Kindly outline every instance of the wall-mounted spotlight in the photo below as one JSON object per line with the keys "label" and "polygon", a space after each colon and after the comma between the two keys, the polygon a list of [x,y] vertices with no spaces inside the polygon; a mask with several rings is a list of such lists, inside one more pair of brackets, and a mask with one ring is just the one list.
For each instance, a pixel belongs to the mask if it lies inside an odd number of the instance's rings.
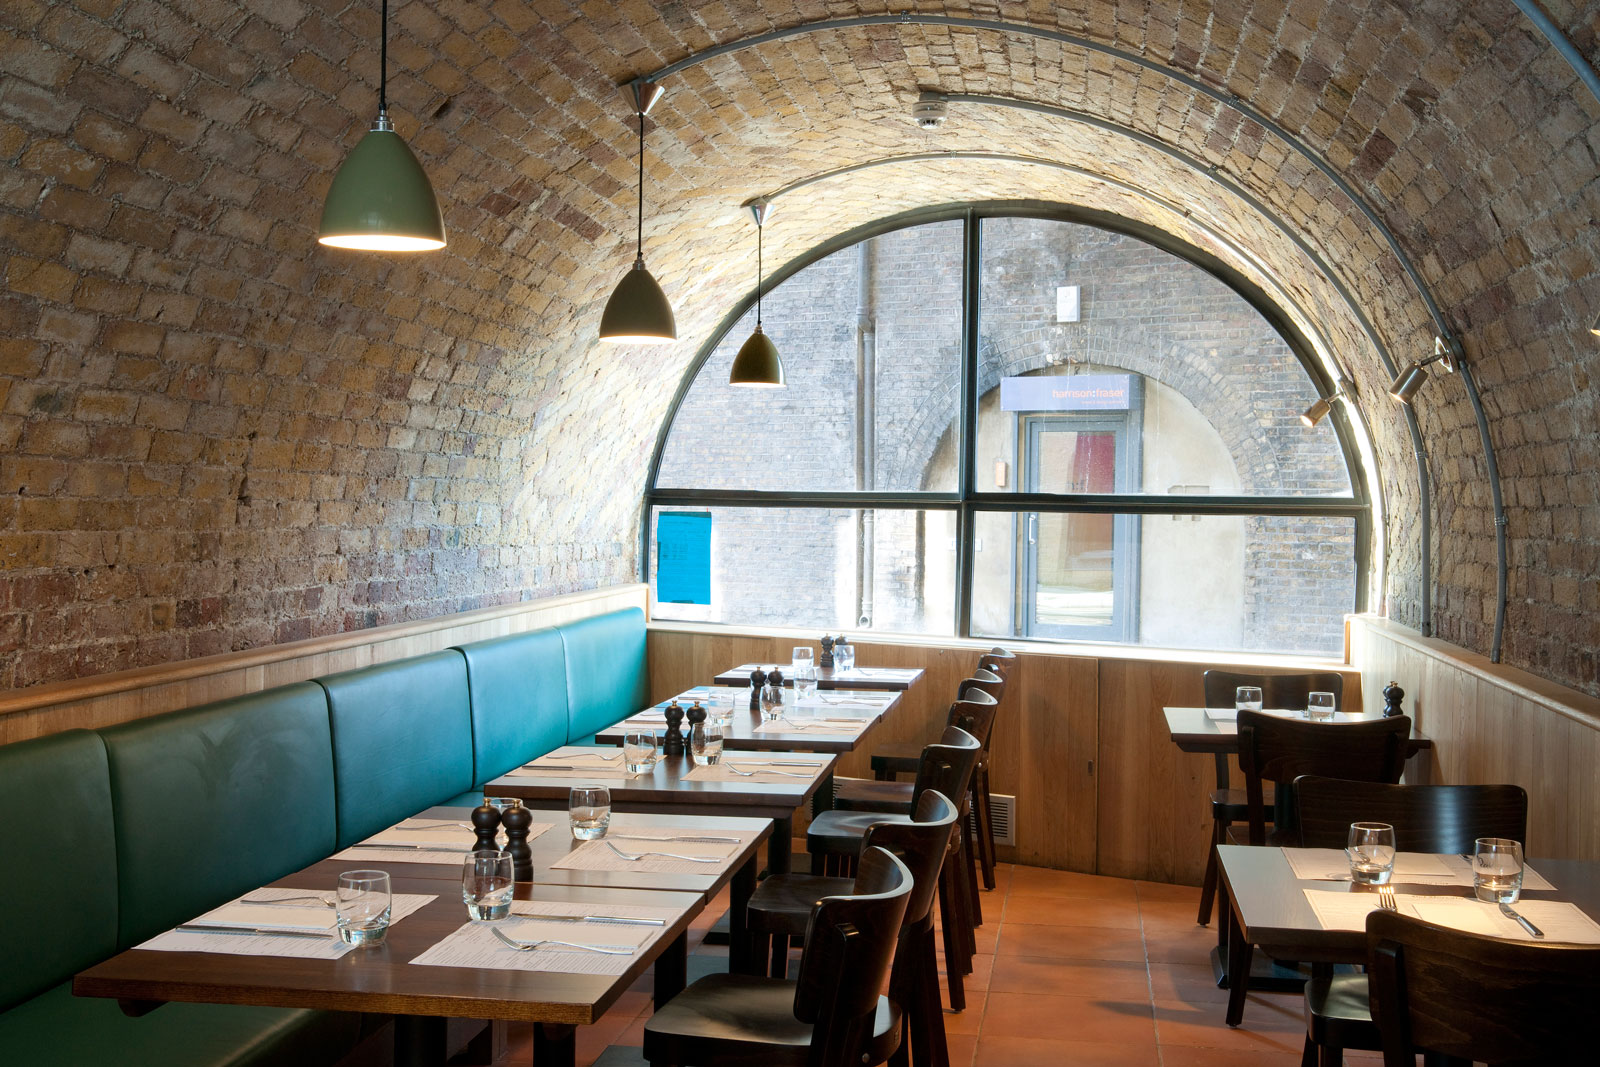
{"label": "wall-mounted spotlight", "polygon": [[1417,360],[1398,374],[1389,387],[1389,396],[1402,403],[1409,403],[1428,378],[1427,365],[1437,363],[1448,372],[1454,372],[1460,357],[1454,343],[1448,343],[1441,337],[1436,336],[1433,354],[1426,358]]}
{"label": "wall-mounted spotlight", "polygon": [[1600,336],[1600,317],[1597,317],[1596,321],[1590,328],[1590,332],[1596,336]]}
{"label": "wall-mounted spotlight", "polygon": [[1301,414],[1300,419],[1307,428],[1315,427],[1330,411],[1334,402],[1342,398],[1348,400],[1353,396],[1354,386],[1348,379],[1341,377],[1335,380],[1335,388],[1330,394],[1320,397]]}

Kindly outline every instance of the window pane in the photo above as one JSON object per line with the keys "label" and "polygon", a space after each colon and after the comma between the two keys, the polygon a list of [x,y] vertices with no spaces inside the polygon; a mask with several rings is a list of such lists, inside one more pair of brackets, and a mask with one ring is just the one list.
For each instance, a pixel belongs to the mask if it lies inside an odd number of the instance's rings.
{"label": "window pane", "polygon": [[[1350,480],[1332,417],[1309,429],[1298,418],[1319,393],[1288,345],[1247,301],[1203,269],[1134,238],[1074,223],[1024,218],[983,219],[980,277],[979,415],[975,487],[978,491],[1103,492],[1198,495],[1350,495]],[[1079,431],[1114,436],[1095,456],[1098,486],[1113,481],[1116,489],[1088,488],[1081,458],[1064,440]]]}
{"label": "window pane", "polygon": [[[811,627],[821,630],[871,630],[948,635],[954,633],[955,512],[876,509],[783,509],[714,507],[707,509],[653,509],[651,551],[652,618]],[[670,595],[698,586],[672,567],[687,556],[669,539],[664,562],[660,541],[663,515],[710,515],[709,604],[662,602],[659,598],[664,572]],[[677,536],[669,525],[668,538]]]}
{"label": "window pane", "polygon": [[755,327],[754,308],[723,338],[693,382],[676,414],[663,453],[657,486],[788,491],[954,491],[956,482],[953,460],[960,387],[962,222],[956,220],[892,231],[822,258],[780,284],[764,299],[763,325],[785,361],[786,389],[754,390],[727,385],[733,357]]}
{"label": "window pane", "polygon": [[972,622],[974,635],[1121,642],[1182,648],[1338,654],[1342,648],[1344,614],[1354,609],[1356,582],[1354,519],[1319,517],[1114,515],[982,512],[976,516]]}

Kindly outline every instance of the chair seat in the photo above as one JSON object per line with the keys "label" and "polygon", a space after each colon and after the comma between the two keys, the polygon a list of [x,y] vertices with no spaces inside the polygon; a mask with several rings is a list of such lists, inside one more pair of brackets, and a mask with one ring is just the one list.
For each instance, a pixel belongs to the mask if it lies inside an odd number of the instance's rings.
{"label": "chair seat", "polygon": [[1317,1044],[1340,1049],[1381,1050],[1381,1034],[1370,1013],[1368,977],[1364,974],[1341,974],[1325,978],[1312,978],[1305,986],[1305,1010],[1308,1036]]}
{"label": "chair seat", "polygon": [[[1293,847],[1298,844],[1297,839],[1286,830],[1275,829],[1272,824],[1268,822],[1265,844],[1269,846]],[[1231,845],[1250,845],[1248,826],[1233,825],[1228,827],[1223,843]]]}
{"label": "chair seat", "polygon": [[836,778],[833,808],[841,810],[882,812],[907,815],[911,814],[914,785],[910,782],[883,781],[849,778]]}
{"label": "chair seat", "polygon": [[911,742],[901,742],[887,745],[872,754],[870,760],[870,766],[875,775],[886,772],[915,774],[920,760],[922,745]]}
{"label": "chair seat", "polygon": [[[644,1056],[648,1061],[701,1065],[757,1061],[763,1064],[803,1065],[807,1062],[813,1026],[794,1018],[795,983],[787,980],[732,974],[713,974],[698,980],[651,1015],[644,1029]],[[871,1064],[885,1061],[899,1044],[900,1010],[885,997],[880,996],[871,1034],[859,1062]]]}
{"label": "chair seat", "polygon": [[[1242,789],[1217,789],[1210,792],[1209,797],[1214,821],[1242,822],[1248,820],[1248,807],[1246,791]],[[1272,815],[1271,810],[1275,802],[1275,793],[1270,783],[1263,783],[1263,804],[1268,810],[1266,816],[1270,823]]]}
{"label": "chair seat", "polygon": [[910,817],[873,812],[852,812],[829,810],[818,814],[807,827],[807,848],[810,853],[856,854],[867,829],[875,823],[888,820],[905,821]]}
{"label": "chair seat", "polygon": [[814,905],[823,897],[851,894],[855,879],[796,873],[787,873],[767,876],[752,894],[747,905],[748,928],[755,933],[804,936]]}

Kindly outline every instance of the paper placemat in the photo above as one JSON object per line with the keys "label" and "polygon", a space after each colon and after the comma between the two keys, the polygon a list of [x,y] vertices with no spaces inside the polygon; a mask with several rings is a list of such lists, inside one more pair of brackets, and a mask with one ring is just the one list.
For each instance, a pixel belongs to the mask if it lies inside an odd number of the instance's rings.
{"label": "paper placemat", "polygon": [[[1496,905],[1479,901],[1474,898],[1396,893],[1397,911],[1435,924],[1478,934],[1527,941],[1536,940],[1512,919],[1501,913]],[[1531,900],[1524,898],[1514,908],[1546,933],[1543,941],[1600,944],[1600,925],[1570,902]],[[1364,931],[1367,914],[1378,908],[1378,894],[1365,892],[1344,892],[1304,889],[1304,893],[1322,928],[1326,930]]]}
{"label": "paper placemat", "polygon": [[[582,917],[593,909],[579,902],[513,901],[511,917],[491,923],[467,923],[409,962],[422,965],[504,969],[598,975],[620,975],[637,960],[638,955],[660,937],[665,927],[620,925],[611,923],[546,921],[518,917],[543,914]],[[611,955],[551,945],[530,951],[520,951],[504,944],[490,930],[495,926],[514,939],[528,942],[545,939],[633,949],[629,955]],[[679,914],[676,909],[607,904],[606,914],[628,917],[659,918],[670,924]]]}
{"label": "paper placemat", "polygon": [[[170,930],[134,947],[147,950],[321,959],[337,959],[357,947],[338,940],[334,927],[334,909],[316,901],[286,901],[282,905],[240,904],[244,898],[254,901],[314,895],[332,897],[332,891],[322,894],[303,889],[263,888],[202,915],[184,925],[222,923],[258,927],[291,926],[310,933],[325,928],[325,936],[306,936],[302,933],[266,934]],[[434,895],[396,894],[392,895],[391,926],[436,899]],[[286,913],[297,917],[285,921]]]}
{"label": "paper placemat", "polygon": [[563,746],[521,767],[511,770],[508,776],[531,776],[582,779],[636,779],[649,771],[631,772],[624,766],[622,748],[600,749],[571,746]]}
{"label": "paper placemat", "polygon": [[[475,840],[469,823],[454,820],[424,819],[407,820],[337,853],[334,858],[367,864],[380,863],[457,863],[473,846]],[[529,841],[552,828],[556,824],[532,823],[529,828]]]}
{"label": "paper placemat", "polygon": [[[652,873],[717,875],[726,869],[745,841],[756,835],[747,833],[735,842],[714,842],[703,840],[674,840],[673,836],[698,837],[691,828],[683,828],[675,833],[642,831],[630,833],[609,833],[602,839],[585,842],[551,865],[550,869],[614,872],[634,871]],[[626,860],[619,852],[642,858]],[[710,836],[734,836],[718,834]]]}
{"label": "paper placemat", "polygon": [[754,730],[754,734],[763,735],[799,733],[812,733],[851,737],[858,735],[870,725],[870,721],[858,719],[794,718],[786,717],[765,722]]}
{"label": "paper placemat", "polygon": [[741,756],[731,758],[726,753],[721,762],[714,765],[698,765],[683,776],[683,780],[763,784],[793,783],[815,778],[822,768],[821,764],[807,763],[784,763],[774,766],[772,762]]}
{"label": "paper placemat", "polygon": [[[1401,852],[1396,854],[1395,865],[1391,880],[1392,884],[1429,884],[1473,887],[1474,879],[1471,858],[1449,854],[1424,854]],[[1283,852],[1296,878],[1305,880],[1350,881],[1348,857],[1343,850],[1287,848]],[[1531,868],[1525,868],[1523,891],[1550,891],[1555,887]]]}

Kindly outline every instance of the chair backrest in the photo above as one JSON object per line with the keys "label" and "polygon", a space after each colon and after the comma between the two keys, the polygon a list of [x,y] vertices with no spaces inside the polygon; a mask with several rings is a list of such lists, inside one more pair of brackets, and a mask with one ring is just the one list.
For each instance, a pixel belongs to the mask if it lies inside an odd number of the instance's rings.
{"label": "chair backrest", "polygon": [[978,738],[981,746],[987,744],[996,719],[1000,702],[997,696],[990,693],[969,681],[963,684],[960,698],[952,704],[947,717],[947,727],[955,726]]}
{"label": "chair backrest", "polygon": [[940,870],[950,842],[959,813],[957,806],[935,789],[927,789],[919,796],[910,822],[895,820],[871,825],[863,839],[863,850],[877,846],[893,852],[904,861],[915,880],[903,923],[907,927],[931,921],[934,896]]}
{"label": "chair backrest", "polygon": [[863,849],[852,895],[824,897],[813,906],[796,985],[793,1012],[798,1021],[814,1024],[808,1067],[858,1067],[862,1045],[890,969],[913,883],[912,874],[900,860],[882,848]]}
{"label": "chair backrest", "polygon": [[1372,1016],[1380,1028],[1386,1067],[1415,1064],[1414,1048],[1490,1064],[1593,1064],[1598,1057],[1588,1016],[1600,998],[1600,946],[1543,945],[1485,937],[1430,924],[1399,913],[1376,910],[1369,915],[1366,926]]}
{"label": "chair backrest", "polygon": [[1336,672],[1311,672],[1279,674],[1242,673],[1211,669],[1203,674],[1205,705],[1209,708],[1231,708],[1235,706],[1235,690],[1241,686],[1256,686],[1263,690],[1263,707],[1271,709],[1305,709],[1309,692],[1333,692],[1337,709],[1344,710],[1343,691],[1343,676]]}
{"label": "chair backrest", "polygon": [[1017,655],[999,646],[996,646],[979,657],[978,668],[989,670],[1003,677],[1017,664]]}
{"label": "chair backrest", "polygon": [[1300,846],[1311,848],[1344,848],[1349,826],[1354,821],[1380,821],[1394,826],[1396,847],[1402,851],[1449,854],[1471,854],[1478,837],[1504,837],[1526,842],[1527,794],[1522,787],[1510,784],[1416,786],[1354,781],[1316,776],[1300,776],[1294,783]]}
{"label": "chair backrest", "polygon": [[981,742],[961,727],[947,726],[938,744],[925,746],[922,752],[913,790],[913,810],[920,801],[923,793],[930,789],[938,792],[960,805],[966,797],[971,775],[981,751]]}
{"label": "chair backrest", "polygon": [[988,694],[998,702],[1003,701],[1005,691],[1007,686],[1004,678],[988,670],[980,668],[970,677],[963,680],[958,687],[958,700],[966,699],[968,692],[979,691]]}
{"label": "chair backrest", "polygon": [[1411,721],[1407,716],[1343,723],[1316,722],[1242,710],[1237,717],[1239,758],[1245,778],[1251,844],[1266,844],[1263,782],[1277,783],[1278,806],[1276,827],[1290,832],[1294,826],[1292,781],[1302,775],[1337,776],[1356,781],[1398,782],[1404,763],[1404,744],[1410,733]]}

